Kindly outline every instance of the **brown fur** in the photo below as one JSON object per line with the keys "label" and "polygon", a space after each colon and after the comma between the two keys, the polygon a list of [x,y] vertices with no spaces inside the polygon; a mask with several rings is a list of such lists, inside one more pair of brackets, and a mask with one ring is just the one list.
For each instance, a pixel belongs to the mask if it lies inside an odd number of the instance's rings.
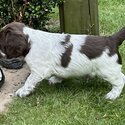
{"label": "brown fur", "polygon": [[80,52],[86,55],[89,59],[93,59],[98,57],[101,56],[102,52],[107,48],[109,49],[109,56],[112,56],[117,53],[119,57],[118,62],[119,63],[121,64],[122,62],[120,55],[118,51],[118,47],[117,43],[119,43],[115,41],[117,40],[110,36],[109,37],[101,36],[88,36],[86,39],[86,41],[84,45],[82,46],[81,47]]}
{"label": "brown fur", "polygon": [[28,42],[28,36],[23,33],[23,30],[24,24],[20,23],[17,24],[16,22],[14,23],[11,24],[11,23],[4,28],[2,30],[0,33],[0,47],[1,51],[7,55],[7,58],[12,58],[22,56],[24,56],[29,52],[30,46]]}
{"label": "brown fur", "polygon": [[72,44],[68,45],[69,41],[70,43],[70,37],[72,36],[68,35],[65,37],[65,41],[60,43],[62,43],[62,44],[65,48],[65,52],[62,54],[61,59],[61,67],[62,65],[65,69],[67,67],[70,62],[71,58],[72,48],[73,50],[73,45]]}

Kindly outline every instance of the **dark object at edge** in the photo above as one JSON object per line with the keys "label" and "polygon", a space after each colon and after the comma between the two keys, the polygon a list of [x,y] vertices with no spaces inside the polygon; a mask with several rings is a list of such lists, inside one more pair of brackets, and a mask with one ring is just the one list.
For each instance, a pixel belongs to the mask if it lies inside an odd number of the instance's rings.
{"label": "dark object at edge", "polygon": [[19,69],[23,67],[23,64],[26,62],[22,59],[14,58],[12,59],[0,59],[0,65],[8,69]]}
{"label": "dark object at edge", "polygon": [[5,77],[3,72],[1,68],[0,69],[0,70],[2,77],[0,81],[0,88],[1,88],[5,81]]}

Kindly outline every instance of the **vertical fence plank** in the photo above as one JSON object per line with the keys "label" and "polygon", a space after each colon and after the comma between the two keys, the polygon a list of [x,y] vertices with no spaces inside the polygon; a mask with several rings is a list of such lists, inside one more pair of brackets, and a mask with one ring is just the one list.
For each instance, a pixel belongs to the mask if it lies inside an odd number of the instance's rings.
{"label": "vertical fence plank", "polygon": [[61,5],[59,11],[60,9],[60,17],[61,31],[67,33],[74,33],[79,34],[83,33],[88,34],[98,34],[98,30],[99,28],[97,22],[98,24],[98,11],[97,6],[98,8],[97,1],[98,0],[76,0],[78,1],[74,0],[65,0],[65,2]]}
{"label": "vertical fence plank", "polygon": [[98,10],[98,0],[89,0],[89,4],[90,16],[90,24],[91,24],[90,28],[91,34],[95,34],[93,35],[98,34],[99,34],[99,23]]}

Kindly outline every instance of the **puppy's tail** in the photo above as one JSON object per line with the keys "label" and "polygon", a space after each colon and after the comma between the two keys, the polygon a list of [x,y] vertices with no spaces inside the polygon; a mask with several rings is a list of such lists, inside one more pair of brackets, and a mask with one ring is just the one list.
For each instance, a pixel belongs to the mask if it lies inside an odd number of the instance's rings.
{"label": "puppy's tail", "polygon": [[113,39],[114,40],[116,41],[118,46],[122,44],[125,39],[125,28],[124,26],[121,30],[111,36]]}

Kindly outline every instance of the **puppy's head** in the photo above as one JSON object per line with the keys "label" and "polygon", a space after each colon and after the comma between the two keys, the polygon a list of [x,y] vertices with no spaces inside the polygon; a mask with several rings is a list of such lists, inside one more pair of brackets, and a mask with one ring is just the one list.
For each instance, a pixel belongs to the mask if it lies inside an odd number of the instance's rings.
{"label": "puppy's head", "polygon": [[18,26],[18,23],[11,25],[7,25],[6,27],[1,30],[0,35],[0,58],[4,57],[5,59],[5,57],[9,59],[12,58],[20,57],[21,56],[25,57],[28,52],[29,52],[30,46],[28,42],[28,36],[23,33],[24,32],[20,30],[22,29]]}

